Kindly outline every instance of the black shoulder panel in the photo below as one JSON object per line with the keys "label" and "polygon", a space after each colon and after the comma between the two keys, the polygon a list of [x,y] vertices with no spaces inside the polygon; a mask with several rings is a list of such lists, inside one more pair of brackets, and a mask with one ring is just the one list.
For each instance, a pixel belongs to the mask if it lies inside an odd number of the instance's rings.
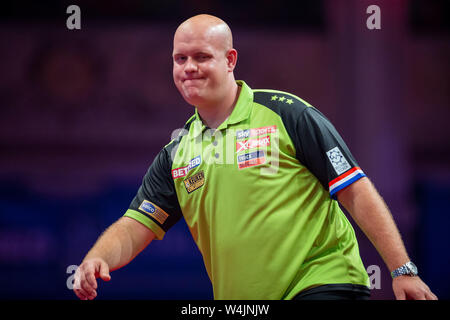
{"label": "black shoulder panel", "polygon": [[[140,212],[139,208],[143,200],[147,200],[154,203],[166,212],[169,216],[165,222],[161,224],[155,219],[147,215],[166,232],[182,217],[182,212],[178,200],[173,179],[171,173],[173,158],[183,136],[181,134],[161,150],[153,161],[143,179],[142,184],[130,205],[130,209]],[[184,129],[189,130],[191,124],[194,118],[191,118],[186,124]]]}
{"label": "black shoulder panel", "polygon": [[315,176],[316,176],[326,190],[329,190],[329,183],[345,172],[358,166],[356,161],[344,141],[330,121],[317,109],[305,103],[301,100],[290,94],[276,91],[256,91],[254,94],[254,102],[258,103],[267,107],[280,116],[288,134],[292,140],[296,151],[296,158]]}
{"label": "black shoulder panel", "polygon": [[300,152],[300,143],[297,131],[298,125],[303,113],[308,107],[306,104],[294,96],[283,92],[263,91],[254,91],[254,102],[265,106],[280,116],[286,129],[294,144],[297,158],[302,162]]}

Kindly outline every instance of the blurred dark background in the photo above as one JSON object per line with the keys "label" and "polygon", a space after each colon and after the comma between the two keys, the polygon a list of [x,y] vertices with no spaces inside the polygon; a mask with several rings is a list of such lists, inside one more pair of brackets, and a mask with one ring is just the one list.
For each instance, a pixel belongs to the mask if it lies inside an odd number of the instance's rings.
{"label": "blurred dark background", "polygon": [[[292,92],[318,108],[335,124],[363,169],[376,185],[388,204],[402,234],[412,260],[418,265],[421,277],[442,300],[450,298],[449,218],[450,210],[450,1],[401,0],[243,1],[230,0],[150,1],[29,1],[2,2],[0,8],[0,299],[76,299],[67,286],[73,271],[69,267],[79,263],[101,233],[126,211],[155,155],[170,140],[172,131],[181,127],[194,110],[183,101],[173,84],[171,70],[172,37],[177,26],[188,17],[200,13],[214,14],[225,20],[233,30],[235,47],[239,54],[236,78],[245,80],[252,88],[271,88]],[[212,289],[201,258],[183,220],[160,241],[155,241],[125,268],[113,272],[111,282],[100,284],[99,299],[212,299]],[[361,231],[355,227],[365,267],[375,265],[381,268],[381,286],[372,290],[372,299],[393,299],[389,272],[378,254]],[[67,6],[77,4],[81,10],[81,30],[70,30],[66,28]],[[381,12],[381,30],[369,30],[366,25],[368,5],[379,5]]]}

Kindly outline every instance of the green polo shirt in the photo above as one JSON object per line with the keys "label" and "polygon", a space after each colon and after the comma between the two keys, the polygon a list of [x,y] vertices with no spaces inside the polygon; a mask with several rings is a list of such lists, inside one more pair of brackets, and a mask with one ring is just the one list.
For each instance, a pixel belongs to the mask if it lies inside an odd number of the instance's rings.
{"label": "green polo shirt", "polygon": [[160,240],[179,219],[184,218],[201,253],[213,288],[215,299],[291,299],[302,290],[328,284],[349,284],[368,287],[368,276],[360,257],[354,230],[336,201],[336,192],[364,176],[344,142],[330,122],[316,109],[301,99],[289,93],[272,90],[252,90],[244,81],[236,81],[241,88],[237,103],[230,116],[215,130],[205,127],[196,111],[176,137],[158,153],[143,180],[142,184],[125,215],[137,220],[152,230]]}

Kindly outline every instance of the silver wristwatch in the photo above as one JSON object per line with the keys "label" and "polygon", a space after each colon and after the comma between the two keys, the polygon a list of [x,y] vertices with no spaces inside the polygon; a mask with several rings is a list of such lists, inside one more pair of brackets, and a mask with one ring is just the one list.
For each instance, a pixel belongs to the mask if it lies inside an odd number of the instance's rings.
{"label": "silver wristwatch", "polygon": [[418,270],[415,264],[410,261],[400,267],[391,272],[391,275],[393,279],[397,277],[402,275],[417,276],[418,274]]}

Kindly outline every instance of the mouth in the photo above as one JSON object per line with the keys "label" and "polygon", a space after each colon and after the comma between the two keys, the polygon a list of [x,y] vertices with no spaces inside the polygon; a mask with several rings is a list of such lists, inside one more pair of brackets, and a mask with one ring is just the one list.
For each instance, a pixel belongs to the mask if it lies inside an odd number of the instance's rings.
{"label": "mouth", "polygon": [[206,80],[204,79],[206,78],[200,77],[196,78],[188,78],[182,79],[182,82],[185,83],[194,83],[202,80]]}

